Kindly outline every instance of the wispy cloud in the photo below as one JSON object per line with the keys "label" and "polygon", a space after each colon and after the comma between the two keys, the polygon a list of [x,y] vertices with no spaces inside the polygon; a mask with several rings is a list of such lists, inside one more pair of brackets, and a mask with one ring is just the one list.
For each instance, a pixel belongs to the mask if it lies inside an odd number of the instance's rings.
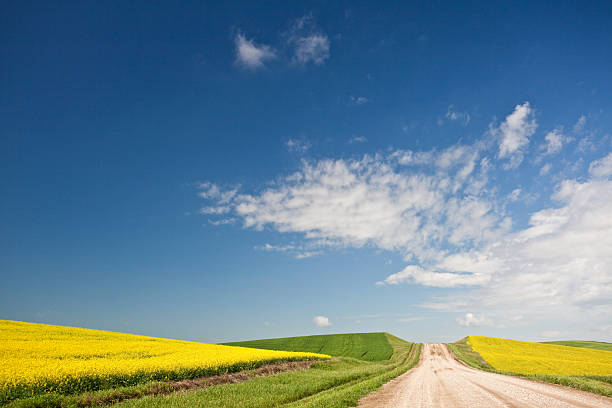
{"label": "wispy cloud", "polygon": [[315,25],[312,15],[306,15],[294,21],[285,36],[289,45],[293,48],[293,56],[292,61],[297,64],[303,66],[310,64],[321,65],[330,57],[330,43],[328,37]]}
{"label": "wispy cloud", "polygon": [[367,103],[368,101],[369,100],[365,97],[363,96],[350,96],[348,105],[363,105]]}
{"label": "wispy cloud", "polygon": [[367,142],[368,139],[366,137],[362,136],[354,136],[349,139],[348,143],[351,144],[359,143],[363,143]]}
{"label": "wispy cloud", "polygon": [[482,326],[493,327],[494,325],[492,321],[488,318],[484,316],[480,315],[475,315],[472,313],[467,313],[462,317],[458,317],[456,320],[459,325],[465,327],[478,327]]}
{"label": "wispy cloud", "polygon": [[553,155],[559,153],[566,144],[574,140],[572,137],[565,134],[562,128],[556,128],[546,134],[545,139],[546,143],[540,148],[545,151],[542,153],[545,155]]}
{"label": "wispy cloud", "polygon": [[289,152],[294,152],[303,153],[307,151],[311,146],[310,142],[304,139],[289,139],[285,144],[286,147]]}
{"label": "wispy cloud", "polygon": [[217,226],[233,224],[236,221],[235,218],[222,218],[224,219],[214,220],[208,220],[208,222],[212,225]]}
{"label": "wispy cloud", "polygon": [[612,152],[606,156],[598,160],[593,161],[589,166],[589,172],[595,177],[599,178],[608,177],[612,175]]}
{"label": "wispy cloud", "polygon": [[[445,120],[451,121],[458,122],[466,126],[470,123],[471,117],[468,112],[460,112],[455,110],[452,104],[448,106],[447,111],[444,116]],[[438,122],[439,124],[443,124],[444,121],[441,117]]]}
{"label": "wispy cloud", "polygon": [[491,129],[491,133],[495,136],[499,138],[499,148],[498,157],[510,159],[505,166],[507,168],[516,168],[522,162],[523,158],[524,150],[529,143],[530,137],[534,134],[537,127],[537,123],[534,117],[534,112],[528,101],[521,105],[516,105],[514,111],[506,117],[504,121],[499,127]]}
{"label": "wispy cloud", "polygon": [[[400,254],[406,263],[399,270],[377,283],[381,286],[411,284],[431,287],[464,288],[451,296],[423,301],[423,307],[452,312],[472,313],[475,320],[481,318],[474,310],[493,317],[502,324],[516,322],[512,319],[528,310],[535,311],[524,320],[563,315],[575,319],[588,307],[593,326],[612,319],[612,184],[612,153],[591,161],[586,179],[559,178],[546,206],[533,211],[526,225],[517,226],[507,211],[507,202],[530,195],[518,186],[502,191],[491,172],[501,164],[514,161],[513,156],[525,154],[536,125],[530,105],[526,103],[516,108],[494,132],[500,144],[491,145],[486,138],[470,144],[459,144],[440,150],[415,151],[396,149],[356,158],[304,160],[296,173],[278,179],[264,190],[251,194],[225,193],[223,189],[208,184],[202,195],[210,202],[206,208],[229,207],[231,216],[241,220],[244,228],[259,230],[267,228],[286,234],[302,236],[294,251],[307,254],[342,248],[369,247]],[[548,163],[540,171],[544,176],[551,169]],[[463,321],[473,321],[464,316]]]}
{"label": "wispy cloud", "polygon": [[244,35],[239,33],[235,37],[236,59],[236,63],[239,65],[249,69],[255,69],[263,67],[265,62],[273,59],[277,57],[275,50],[270,47],[271,46],[260,44],[262,45],[257,44],[252,40],[247,39]]}

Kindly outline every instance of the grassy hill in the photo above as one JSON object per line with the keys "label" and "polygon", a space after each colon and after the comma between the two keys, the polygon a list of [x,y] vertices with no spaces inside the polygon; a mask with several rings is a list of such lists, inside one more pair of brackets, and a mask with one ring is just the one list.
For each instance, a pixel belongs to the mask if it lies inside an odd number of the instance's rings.
{"label": "grassy hill", "polygon": [[177,407],[215,407],[268,408],[274,406],[281,406],[289,408],[345,408],[354,406],[359,399],[416,365],[419,359],[421,346],[401,339],[386,333],[361,333],[250,341],[230,344],[238,346],[260,347],[260,350],[238,349],[243,352],[254,353],[294,350],[324,350],[335,357],[329,360],[284,363],[295,367],[276,371],[267,366],[241,372],[181,381],[162,380],[95,391],[65,395],[56,392],[15,400],[6,408],[107,407],[119,405],[124,408],[163,408],[168,406]]}
{"label": "grassy hill", "polygon": [[593,341],[551,341],[547,342],[541,342],[547,344],[562,345],[574,347],[587,348],[599,350],[612,351],[612,343],[601,342]]}
{"label": "grassy hill", "polygon": [[388,360],[393,355],[393,348],[389,342],[389,335],[385,333],[356,333],[350,334],[319,335],[258,340],[226,343],[223,345],[238,346],[252,348],[273,350],[288,351],[314,352],[334,356],[350,357],[366,361],[377,361]]}

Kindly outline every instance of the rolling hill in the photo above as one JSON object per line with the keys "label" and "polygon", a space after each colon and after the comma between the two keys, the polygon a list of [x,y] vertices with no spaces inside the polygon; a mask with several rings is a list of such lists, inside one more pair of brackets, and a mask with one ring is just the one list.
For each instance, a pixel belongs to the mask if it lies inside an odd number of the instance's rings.
{"label": "rolling hill", "polygon": [[339,357],[350,357],[366,361],[377,361],[388,360],[393,355],[393,348],[389,341],[390,335],[386,333],[353,333],[349,334],[319,335],[256,340],[239,342],[223,343],[224,345],[273,350],[286,351],[314,352]]}

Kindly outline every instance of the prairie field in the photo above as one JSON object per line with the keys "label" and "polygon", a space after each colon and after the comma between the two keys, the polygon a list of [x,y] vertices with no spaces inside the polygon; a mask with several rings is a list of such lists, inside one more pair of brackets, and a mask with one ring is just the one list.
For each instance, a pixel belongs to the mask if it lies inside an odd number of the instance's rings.
{"label": "prairie field", "polygon": [[472,348],[476,352],[494,369],[522,374],[584,375],[601,376],[612,376],[612,352],[610,351],[562,345],[537,343],[478,336],[469,336],[467,342]]}
{"label": "prairie field", "polygon": [[164,339],[95,330],[2,320],[0,327],[0,403],[16,398],[50,392],[68,394],[136,384],[157,380],[165,381],[201,377],[253,368],[271,362],[330,358],[326,354],[265,350]]}
{"label": "prairie field", "polygon": [[228,343],[223,344],[234,346],[251,347],[261,349],[265,349],[289,351],[297,351],[321,353],[333,356],[353,357],[360,360],[371,361],[379,361],[389,359],[393,353],[393,349],[389,342],[385,333],[357,333],[353,334],[318,335],[258,340]]}
{"label": "prairie field", "polygon": [[[297,337],[243,342],[261,347],[266,344],[277,349],[284,348],[289,350],[269,350],[221,345],[206,345],[200,350],[213,350],[218,354],[235,357],[232,362],[244,356],[245,364],[229,367],[228,372],[237,367],[245,370],[232,374],[208,375],[223,372],[223,367],[210,358],[213,354],[209,352],[196,363],[195,357],[183,360],[187,367],[213,367],[207,371],[199,371],[196,379],[185,381],[172,381],[182,376],[175,374],[165,376],[147,375],[138,382],[109,382],[98,388],[90,386],[68,389],[48,386],[53,382],[52,378],[40,376],[47,384],[47,389],[21,388],[21,395],[4,395],[4,403],[9,402],[9,408],[90,407],[109,406],[118,404],[129,407],[199,406],[208,407],[249,407],[267,408],[273,406],[308,407],[335,407],[342,408],[353,406],[361,397],[414,366],[419,359],[420,345],[408,342],[386,333],[349,334]],[[192,352],[193,343],[54,326],[36,325],[2,321],[0,327],[2,334],[2,356],[11,354],[5,346],[7,337],[12,341],[21,338],[23,349],[15,353],[22,356],[26,369],[35,353],[39,353],[51,362],[57,360],[67,362],[66,370],[84,361],[101,361],[107,357],[119,365],[126,355],[133,360],[139,352],[143,360],[176,358],[177,363]],[[261,364],[262,357],[286,360],[309,360],[275,365],[296,365],[295,369],[269,371],[275,364],[249,369]],[[97,352],[78,346],[84,339],[94,345],[98,342],[114,344],[120,351],[95,346]],[[12,360],[8,369],[2,371],[4,376],[20,372],[18,361]],[[33,348],[26,338],[34,339],[33,345],[43,341],[54,343],[56,347]],[[313,353],[309,350],[323,350],[334,354],[334,359],[325,358],[327,354]]]}

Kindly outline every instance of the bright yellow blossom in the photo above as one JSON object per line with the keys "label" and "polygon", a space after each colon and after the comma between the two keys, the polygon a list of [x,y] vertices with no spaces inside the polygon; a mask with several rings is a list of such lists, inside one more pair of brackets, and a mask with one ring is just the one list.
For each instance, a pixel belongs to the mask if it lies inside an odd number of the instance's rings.
{"label": "bright yellow blossom", "polygon": [[612,375],[612,351],[599,350],[558,345],[545,344],[479,336],[469,336],[467,341],[471,346],[473,350],[480,354],[485,361],[497,370],[525,374],[581,375],[594,375],[607,376]]}
{"label": "bright yellow blossom", "polygon": [[329,358],[327,355],[254,349],[157,338],[86,329],[0,320],[0,400],[55,390],[64,393],[84,391],[123,385],[129,385],[151,380],[169,380],[198,377],[253,367],[269,361]]}

